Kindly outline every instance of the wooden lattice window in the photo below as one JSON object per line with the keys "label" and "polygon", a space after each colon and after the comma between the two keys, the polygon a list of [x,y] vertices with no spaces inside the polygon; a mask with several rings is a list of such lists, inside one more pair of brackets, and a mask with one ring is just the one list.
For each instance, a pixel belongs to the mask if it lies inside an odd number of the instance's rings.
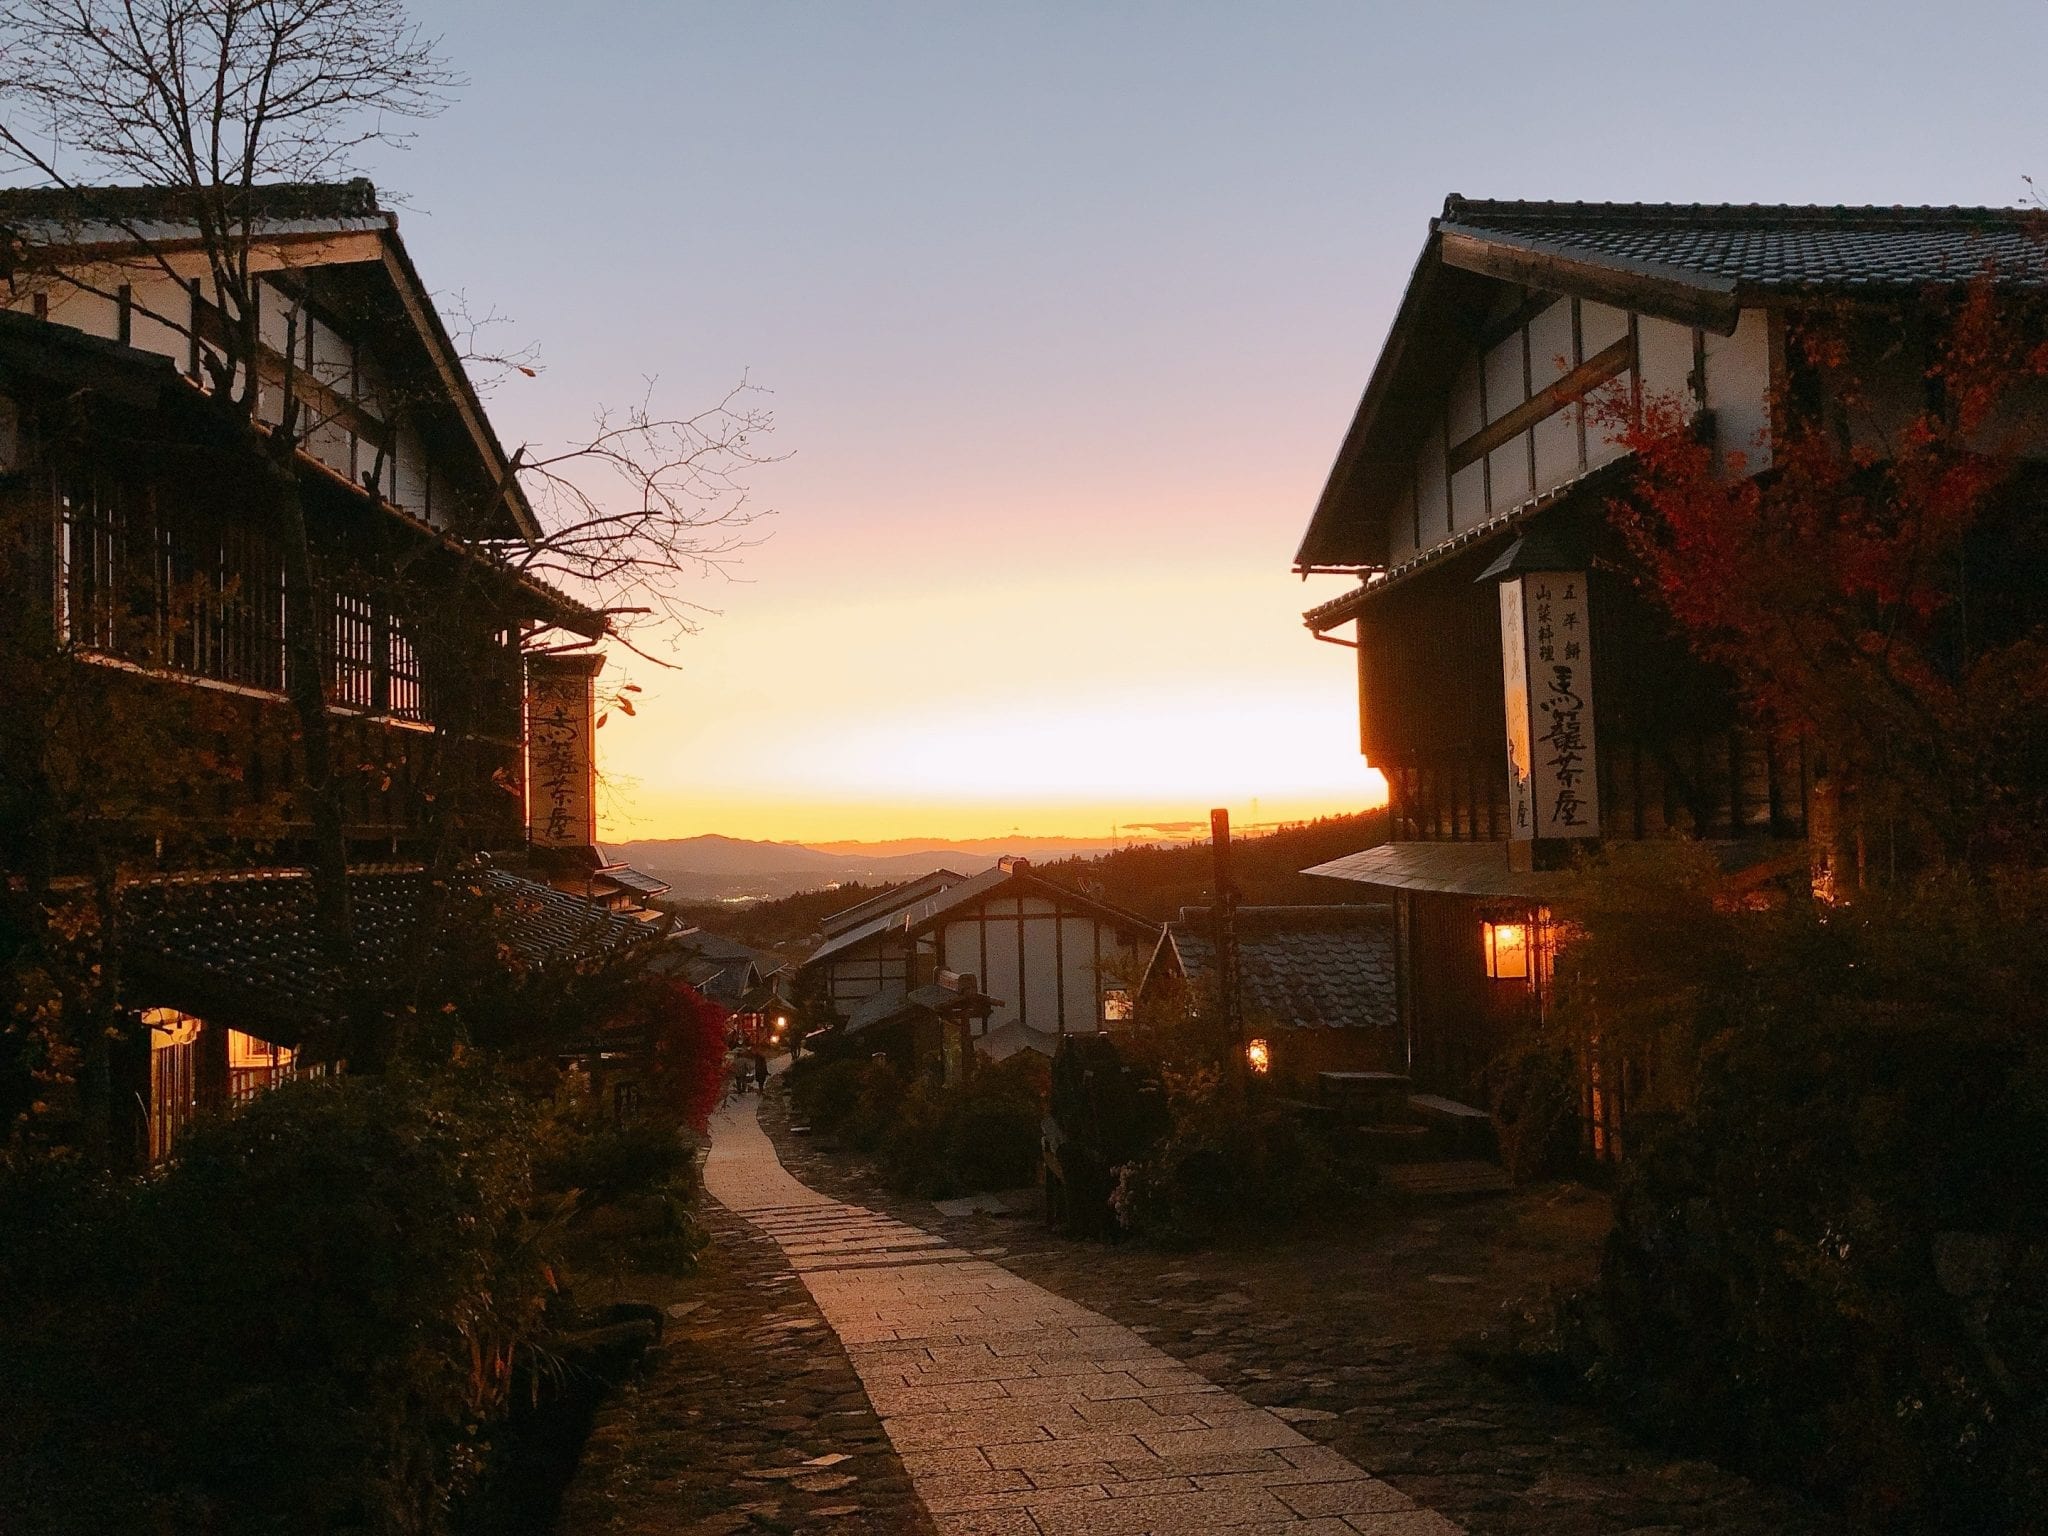
{"label": "wooden lattice window", "polygon": [[185,510],[167,509],[157,498],[85,475],[62,486],[57,493],[59,571],[57,596],[60,640],[79,649],[218,681],[275,692],[284,688],[284,575],[281,548],[265,530]]}
{"label": "wooden lattice window", "polygon": [[141,1015],[150,1035],[150,1096],[148,1110],[149,1162],[159,1163],[169,1156],[182,1129],[198,1113],[198,1038],[204,1026],[198,1019],[173,1009],[154,1008]]}
{"label": "wooden lattice window", "polygon": [[329,638],[328,683],[330,701],[341,706],[370,712],[379,708],[379,656],[380,625],[375,607],[368,599],[341,591],[334,596]]}
{"label": "wooden lattice window", "polygon": [[387,706],[389,714],[400,719],[423,722],[426,718],[425,695],[418,653],[409,637],[395,619],[389,623],[387,631]]}

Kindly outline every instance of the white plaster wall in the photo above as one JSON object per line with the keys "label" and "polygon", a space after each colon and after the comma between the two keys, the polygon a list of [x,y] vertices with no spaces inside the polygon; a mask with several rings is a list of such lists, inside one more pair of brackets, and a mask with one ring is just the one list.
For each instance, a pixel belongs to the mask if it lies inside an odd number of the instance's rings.
{"label": "white plaster wall", "polygon": [[187,288],[161,272],[150,274],[136,273],[131,280],[131,312],[130,345],[169,358],[182,373],[190,360],[191,297]]}
{"label": "white plaster wall", "polygon": [[1645,316],[1638,319],[1638,360],[1646,400],[1662,398],[1680,401],[1689,417],[1696,406],[1689,378],[1694,366],[1694,334],[1692,328],[1667,320]]}
{"label": "white plaster wall", "polygon": [[1770,355],[1768,314],[1760,309],[1743,310],[1734,335],[1725,337],[1710,333],[1705,336],[1707,405],[1714,412],[1717,444],[1723,454],[1742,454],[1744,471],[1754,473],[1767,469],[1771,461],[1769,434]]}
{"label": "white plaster wall", "polygon": [[[1095,965],[1095,949],[1098,924],[1090,918],[1065,917],[1061,920],[1063,945],[1066,964],[1063,986],[1066,1032],[1085,1033],[1099,1029],[1101,1020],[1100,981]],[[1104,953],[1111,953],[1114,947],[1108,935],[1104,935]]]}
{"label": "white plaster wall", "polygon": [[1443,429],[1439,424],[1427,433],[1418,457],[1415,480],[1422,547],[1426,549],[1449,530],[1449,488],[1446,473],[1446,447]]}

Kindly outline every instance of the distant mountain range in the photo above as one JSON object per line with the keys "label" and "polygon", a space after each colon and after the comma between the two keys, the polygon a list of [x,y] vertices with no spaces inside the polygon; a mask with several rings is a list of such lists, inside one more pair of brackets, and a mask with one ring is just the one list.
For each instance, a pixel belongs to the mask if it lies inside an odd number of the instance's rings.
{"label": "distant mountain range", "polygon": [[1057,858],[1095,855],[1110,850],[1111,843],[1078,838],[902,839],[871,843],[833,842],[814,845],[741,839],[708,833],[691,838],[632,841],[605,845],[610,856],[671,884],[674,899],[699,901],[778,897],[837,884],[876,884],[913,879],[942,867],[970,876],[988,869],[1004,854]]}

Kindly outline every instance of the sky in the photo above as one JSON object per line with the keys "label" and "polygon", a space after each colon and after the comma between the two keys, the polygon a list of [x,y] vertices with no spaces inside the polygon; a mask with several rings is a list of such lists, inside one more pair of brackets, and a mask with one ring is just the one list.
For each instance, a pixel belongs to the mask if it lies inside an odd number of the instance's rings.
{"label": "sky", "polygon": [[661,669],[623,657],[606,675],[645,690],[602,733],[605,833],[615,839],[708,833],[791,840],[1072,834],[1203,817],[1214,804],[1257,822],[1364,808],[1381,788],[1358,752],[1351,651],[1312,641],[1299,615],[1342,585],[1292,576],[1290,559],[1427,231],[1446,193],[1512,198],[2012,204],[2048,166],[2039,128],[2038,62],[2048,54],[2048,6],[2028,5],[1270,3],[697,3],[440,0],[415,9],[469,85],[405,154],[371,163],[429,285],[513,317],[505,334],[538,344],[545,371],[498,389],[490,406],[507,444],[571,439],[601,404],[701,410],[743,377],[770,394],[779,460],[750,476],[763,541],[691,594],[713,611]]}

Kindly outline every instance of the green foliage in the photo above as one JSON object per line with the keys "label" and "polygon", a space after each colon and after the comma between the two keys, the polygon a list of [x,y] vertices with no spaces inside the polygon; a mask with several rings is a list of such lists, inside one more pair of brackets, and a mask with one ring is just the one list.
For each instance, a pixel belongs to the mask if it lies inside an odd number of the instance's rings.
{"label": "green foliage", "polygon": [[887,1183],[904,1192],[938,1198],[970,1191],[1015,1188],[1035,1181],[1049,1080],[1049,1066],[1033,1052],[1021,1052],[1000,1063],[977,1062],[967,1081],[943,1085],[925,1079],[908,1084],[887,1061],[813,1061],[793,1071],[792,1091],[795,1111],[815,1129],[835,1135],[874,1158]]}
{"label": "green foliage", "polygon": [[1539,1042],[1508,1055],[1489,1073],[1493,1120],[1502,1166],[1516,1183],[1568,1173],[1581,1165],[1580,1110],[1576,1065],[1571,1051]]}
{"label": "green foliage", "polygon": [[683,1273],[693,1267],[706,1241],[693,1212],[700,1189],[694,1148],[673,1120],[650,1115],[615,1125],[580,1098],[558,1108],[548,1118],[536,1152],[534,1170],[536,1188],[562,1199],[570,1212],[566,1229],[582,1250],[598,1239],[610,1260],[664,1273]]}
{"label": "green foliage", "polygon": [[[2032,1530],[2048,1490],[2048,1163],[2048,1011],[2035,969],[2048,882],[2033,876],[1984,886],[1953,878],[1845,908],[1765,907],[1733,898],[1695,910],[1693,931],[1666,930],[1662,954],[1627,953],[1620,975],[1650,983],[1630,1004],[1658,1014],[1658,1037],[1683,1049],[1684,1087],[1634,1140],[1597,1289],[1565,1312],[1560,1363],[1639,1426],[1837,1497],[1868,1527],[1897,1529]],[[1574,959],[1580,996],[1617,994],[1613,934]],[[1655,972],[1683,973],[1689,958],[1699,967],[1695,985],[1663,985]]]}
{"label": "green foliage", "polygon": [[798,1120],[821,1134],[836,1134],[851,1115],[859,1099],[868,1062],[849,1058],[813,1058],[796,1063],[788,1073],[793,1109]]}
{"label": "green foliage", "polygon": [[177,1161],[152,1181],[111,1183],[48,1160],[12,1165],[0,1179],[0,1294],[7,1295],[7,1339],[0,1351],[0,1503],[34,1536],[130,1529],[221,1534],[361,1531],[419,1536],[446,1530],[453,1503],[477,1481],[518,1379],[529,1379],[554,1293],[556,1227],[532,1215],[527,1147],[535,1116],[522,1098],[480,1071],[462,1068],[418,1081],[339,1080],[290,1083],[187,1133]]}
{"label": "green foliage", "polygon": [[952,1183],[961,1190],[1010,1189],[1032,1184],[1038,1172],[1042,1128],[1049,1088],[1049,1064],[1033,1052],[1021,1052],[998,1064],[982,1065],[952,1097],[945,1129],[945,1167]]}
{"label": "green foliage", "polygon": [[1334,1209],[1370,1182],[1368,1170],[1313,1133],[1294,1115],[1240,1075],[1206,1068],[1182,1074],[1168,1068],[1163,1074],[1171,1127],[1154,1151],[1122,1167],[1111,1205],[1124,1228],[1169,1242],[1200,1242],[1227,1235],[1284,1230],[1312,1213]]}

